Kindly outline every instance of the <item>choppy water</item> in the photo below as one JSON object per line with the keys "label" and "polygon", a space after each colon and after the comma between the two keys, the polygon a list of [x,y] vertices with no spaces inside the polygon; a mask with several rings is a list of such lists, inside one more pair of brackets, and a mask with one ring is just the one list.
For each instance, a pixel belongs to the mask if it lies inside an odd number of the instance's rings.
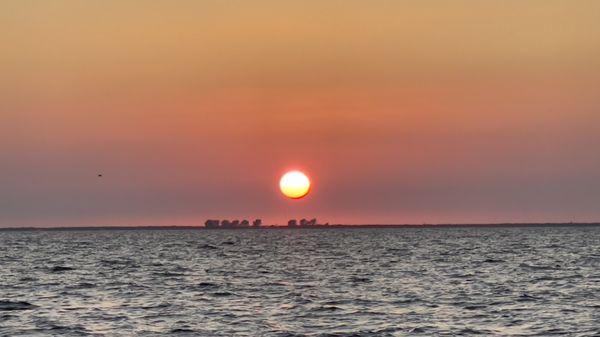
{"label": "choppy water", "polygon": [[425,229],[281,229],[200,231],[196,230],[136,230],[0,232],[0,336],[163,336],[368,336],[443,335],[594,336],[600,336],[600,228],[447,228]]}

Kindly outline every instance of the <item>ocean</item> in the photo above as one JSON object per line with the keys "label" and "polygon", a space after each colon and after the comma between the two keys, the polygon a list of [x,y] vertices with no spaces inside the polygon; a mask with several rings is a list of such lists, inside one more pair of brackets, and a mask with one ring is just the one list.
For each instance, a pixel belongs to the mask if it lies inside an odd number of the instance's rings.
{"label": "ocean", "polygon": [[211,230],[110,230],[0,231],[0,336],[373,336],[554,336],[600,336],[600,227],[565,227],[473,228],[354,228]]}

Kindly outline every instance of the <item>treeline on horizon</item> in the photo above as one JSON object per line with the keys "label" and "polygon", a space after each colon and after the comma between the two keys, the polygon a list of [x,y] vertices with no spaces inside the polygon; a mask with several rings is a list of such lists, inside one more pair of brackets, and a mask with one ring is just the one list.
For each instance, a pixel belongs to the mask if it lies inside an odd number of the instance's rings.
{"label": "treeline on horizon", "polygon": [[[205,228],[209,228],[213,229],[220,228],[235,228],[262,227],[262,219],[255,219],[252,223],[251,227],[248,220],[232,220],[234,221],[226,220],[218,220],[210,219],[205,221]],[[318,224],[316,218],[309,220],[304,218],[299,221],[295,219],[290,219],[287,224],[287,227],[308,227],[325,226],[329,226],[329,223],[322,224]],[[277,224],[275,227],[279,227]]]}

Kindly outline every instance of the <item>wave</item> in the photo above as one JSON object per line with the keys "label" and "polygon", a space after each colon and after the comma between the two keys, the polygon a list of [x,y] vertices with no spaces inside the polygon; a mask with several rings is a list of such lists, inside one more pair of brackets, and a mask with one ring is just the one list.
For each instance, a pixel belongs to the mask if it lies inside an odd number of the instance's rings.
{"label": "wave", "polygon": [[54,266],[49,269],[49,271],[52,273],[60,273],[68,271],[72,271],[76,269],[75,268],[67,266]]}
{"label": "wave", "polygon": [[0,311],[5,311],[26,310],[31,310],[37,308],[37,306],[25,301],[16,301],[0,300]]}

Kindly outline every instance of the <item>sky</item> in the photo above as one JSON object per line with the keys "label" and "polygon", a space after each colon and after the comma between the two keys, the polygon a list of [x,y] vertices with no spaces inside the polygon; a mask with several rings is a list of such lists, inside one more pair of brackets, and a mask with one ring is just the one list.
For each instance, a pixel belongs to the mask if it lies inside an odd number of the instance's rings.
{"label": "sky", "polygon": [[[262,218],[266,224],[282,224],[290,218],[317,217],[323,223],[463,223],[600,221],[600,0],[526,0],[486,1],[476,0],[266,1],[116,0],[66,1],[4,0],[0,7],[0,227],[39,226],[200,225],[207,219]],[[314,183],[310,194],[302,200],[287,200],[278,190],[278,179],[287,169],[302,169]]]}

